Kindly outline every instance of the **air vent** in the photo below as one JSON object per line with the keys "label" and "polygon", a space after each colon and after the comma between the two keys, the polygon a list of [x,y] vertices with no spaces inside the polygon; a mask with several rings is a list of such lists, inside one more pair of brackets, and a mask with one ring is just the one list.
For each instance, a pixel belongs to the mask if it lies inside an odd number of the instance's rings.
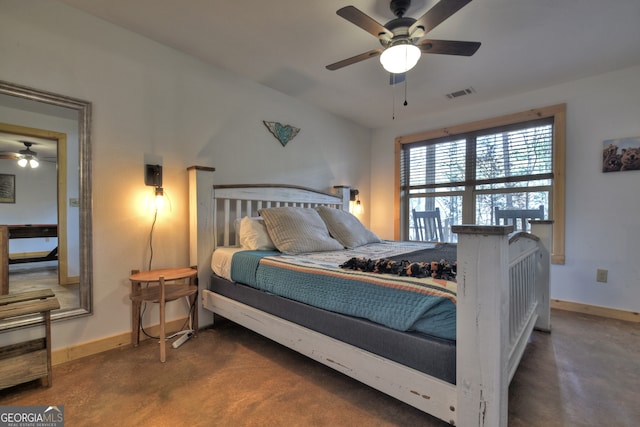
{"label": "air vent", "polygon": [[453,92],[446,94],[447,98],[452,99],[467,95],[474,93],[475,93],[475,90],[471,87],[465,89]]}

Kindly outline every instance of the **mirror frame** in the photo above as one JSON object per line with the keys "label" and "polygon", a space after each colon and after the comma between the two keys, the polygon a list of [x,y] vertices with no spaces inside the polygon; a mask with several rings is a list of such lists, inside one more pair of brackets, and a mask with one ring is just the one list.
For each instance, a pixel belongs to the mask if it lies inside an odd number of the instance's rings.
{"label": "mirror frame", "polygon": [[[90,102],[0,80],[0,93],[34,101],[53,105],[78,111],[79,181],[79,242],[80,246],[79,257],[80,276],[79,291],[79,300],[80,306],[68,309],[57,310],[51,313],[52,320],[66,319],[92,313],[92,274],[93,270],[92,261],[92,169],[91,142],[91,114],[92,106]],[[0,325],[0,330],[8,329],[37,324],[43,321],[43,315],[33,315],[6,321]]]}

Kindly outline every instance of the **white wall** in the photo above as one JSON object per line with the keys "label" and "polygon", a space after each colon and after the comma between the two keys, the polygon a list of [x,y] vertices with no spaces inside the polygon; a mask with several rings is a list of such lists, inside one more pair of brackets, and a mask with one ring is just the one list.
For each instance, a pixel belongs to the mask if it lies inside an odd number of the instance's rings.
{"label": "white wall", "polygon": [[[371,201],[371,210],[375,212],[370,223],[372,230],[385,238],[393,238],[394,156],[394,137],[444,127],[560,103],[567,103],[566,224],[566,264],[552,266],[552,298],[632,311],[640,312],[640,229],[639,224],[640,200],[640,171],[605,174],[601,173],[603,140],[625,137],[640,136],[640,67],[633,67],[597,76],[578,80],[541,90],[521,94],[465,108],[453,108],[440,114],[426,116],[422,120],[402,123],[375,131],[371,150],[371,188],[375,190],[376,199]],[[602,284],[595,281],[597,268],[609,269],[608,283]]]}
{"label": "white wall", "polygon": [[[366,195],[368,190],[370,131],[253,82],[247,81],[144,38],[55,2],[0,0],[0,75],[3,80],[92,101],[94,259],[93,316],[57,322],[53,326],[53,347],[62,348],[131,330],[128,274],[132,268],[146,269],[149,258],[148,246],[152,217],[144,202],[151,193],[151,187],[145,187],[143,177],[145,159],[159,159],[164,168],[164,187],[171,202],[171,211],[159,215],[153,238],[154,252],[153,267],[182,266],[188,262],[188,184],[186,168],[191,165],[214,166],[216,183],[276,182],[297,184],[328,191],[333,185],[355,185]],[[268,132],[261,120],[277,121],[301,128],[300,134],[284,147]],[[185,308],[174,302],[168,320],[186,314]],[[155,307],[147,323],[158,323]]]}

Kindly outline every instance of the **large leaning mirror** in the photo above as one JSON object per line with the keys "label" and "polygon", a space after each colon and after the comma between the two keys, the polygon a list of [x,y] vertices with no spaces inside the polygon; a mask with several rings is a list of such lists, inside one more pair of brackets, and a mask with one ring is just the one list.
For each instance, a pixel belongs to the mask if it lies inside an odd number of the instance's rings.
{"label": "large leaning mirror", "polygon": [[[62,307],[52,312],[52,320],[62,319],[89,314],[92,310],[92,200],[90,127],[91,109],[90,102],[11,83],[0,81],[0,294],[10,294],[46,288],[53,289]],[[36,324],[42,316],[34,315],[0,321],[0,330]]]}

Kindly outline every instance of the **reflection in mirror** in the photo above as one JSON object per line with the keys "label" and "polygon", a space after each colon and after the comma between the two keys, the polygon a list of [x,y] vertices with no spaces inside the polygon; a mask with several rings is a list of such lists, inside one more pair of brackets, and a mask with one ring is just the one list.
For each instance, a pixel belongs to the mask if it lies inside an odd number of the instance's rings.
{"label": "reflection in mirror", "polygon": [[[88,314],[92,311],[91,149],[90,136],[91,104],[85,101],[6,82],[0,81],[0,294],[13,293],[44,288],[53,289],[62,307],[52,313],[53,320]],[[41,320],[39,315],[15,318],[0,322],[0,330],[33,324]]]}

